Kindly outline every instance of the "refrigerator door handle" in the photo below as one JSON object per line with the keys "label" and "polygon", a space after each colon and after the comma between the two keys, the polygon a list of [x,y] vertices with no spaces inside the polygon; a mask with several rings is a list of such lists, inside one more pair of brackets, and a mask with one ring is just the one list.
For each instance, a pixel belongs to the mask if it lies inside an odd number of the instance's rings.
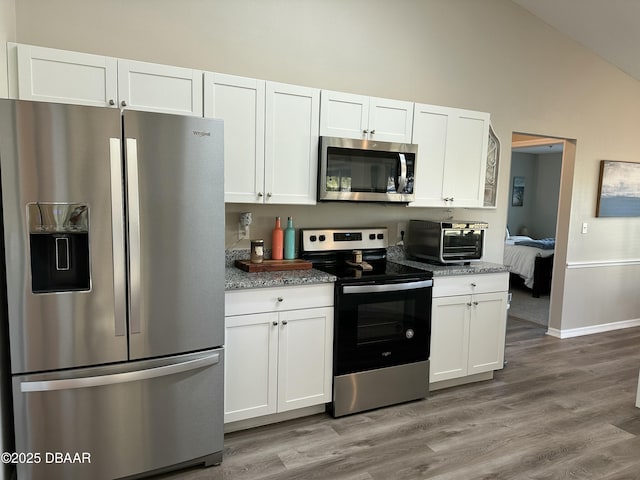
{"label": "refrigerator door handle", "polygon": [[126,138],[127,189],[129,221],[129,280],[130,296],[129,300],[130,316],[130,334],[141,333],[141,320],[140,285],[141,281],[140,262],[140,218],[139,195],[138,163],[137,154],[137,140],[132,138]]}
{"label": "refrigerator door handle", "polygon": [[175,364],[140,370],[107,375],[93,376],[79,378],[42,381],[21,382],[20,385],[21,392],[39,392],[65,390],[110,385],[151,379],[159,377],[172,375],[210,366],[220,362],[220,353],[214,353],[208,356]]}
{"label": "refrigerator door handle", "polygon": [[120,138],[110,138],[110,157],[112,220],[113,252],[113,274],[114,302],[115,336],[126,336],[126,286],[125,269],[124,222],[122,175],[122,155]]}

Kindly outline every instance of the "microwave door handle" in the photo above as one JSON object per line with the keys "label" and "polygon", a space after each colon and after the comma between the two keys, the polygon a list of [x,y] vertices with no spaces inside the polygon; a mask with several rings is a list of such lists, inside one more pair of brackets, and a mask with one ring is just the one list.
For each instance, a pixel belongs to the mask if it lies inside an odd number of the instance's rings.
{"label": "microwave door handle", "polygon": [[398,180],[398,193],[404,193],[407,183],[407,166],[406,159],[404,153],[399,153],[400,171],[400,176]]}

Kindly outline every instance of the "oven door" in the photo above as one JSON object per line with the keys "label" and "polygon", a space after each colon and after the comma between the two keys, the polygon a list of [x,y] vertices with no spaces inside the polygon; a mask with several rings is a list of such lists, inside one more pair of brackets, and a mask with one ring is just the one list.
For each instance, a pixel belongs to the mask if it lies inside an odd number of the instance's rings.
{"label": "oven door", "polygon": [[484,230],[460,229],[442,229],[442,244],[441,261],[445,262],[455,260],[478,260],[482,258],[483,254]]}
{"label": "oven door", "polygon": [[361,371],[428,360],[430,351],[431,304],[433,280],[415,279],[401,281],[349,283],[337,287],[335,331],[334,370],[336,376]]}

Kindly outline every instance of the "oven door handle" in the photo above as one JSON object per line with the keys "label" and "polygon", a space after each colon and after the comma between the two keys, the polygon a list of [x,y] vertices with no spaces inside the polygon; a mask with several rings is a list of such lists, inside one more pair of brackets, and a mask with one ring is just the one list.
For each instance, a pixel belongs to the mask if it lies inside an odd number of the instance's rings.
{"label": "oven door handle", "polygon": [[425,281],[389,284],[365,285],[347,285],[343,286],[343,293],[346,294],[369,293],[378,293],[413,290],[418,289],[433,287],[433,280],[423,280]]}

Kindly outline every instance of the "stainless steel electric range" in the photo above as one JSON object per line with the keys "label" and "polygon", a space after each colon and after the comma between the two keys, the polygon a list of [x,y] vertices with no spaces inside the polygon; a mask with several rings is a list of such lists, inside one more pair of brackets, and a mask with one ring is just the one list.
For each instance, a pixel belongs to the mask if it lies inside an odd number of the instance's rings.
{"label": "stainless steel electric range", "polygon": [[386,228],[301,229],[300,249],[302,258],[311,261],[315,268],[336,275],[334,318],[333,399],[330,408],[331,414],[336,417],[426,397],[428,393],[432,288],[433,281],[431,272],[387,261],[388,233]]}

